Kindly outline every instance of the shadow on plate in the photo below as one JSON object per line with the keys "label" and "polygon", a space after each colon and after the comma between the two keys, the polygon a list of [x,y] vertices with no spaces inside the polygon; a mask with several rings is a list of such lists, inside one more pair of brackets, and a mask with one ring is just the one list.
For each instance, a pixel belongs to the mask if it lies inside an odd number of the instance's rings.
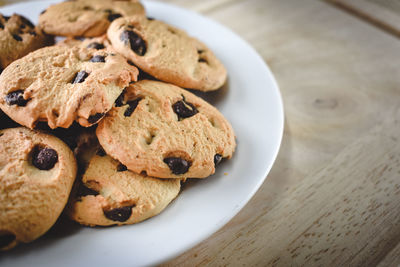
{"label": "shadow on plate", "polygon": [[214,106],[219,105],[217,104],[225,99],[226,99],[227,95],[229,91],[229,78],[228,78],[224,85],[220,88],[214,91],[206,92],[202,92],[197,90],[187,89],[185,90],[187,90],[199,97],[200,97],[209,103]]}
{"label": "shadow on plate", "polygon": [[0,252],[0,260],[9,257],[13,258],[24,255],[29,254],[36,253],[34,252],[53,245],[54,242],[59,242],[63,237],[71,236],[84,229],[85,228],[67,218],[63,213],[49,231],[38,239],[30,243],[25,244],[23,243],[18,244],[16,247],[8,251]]}

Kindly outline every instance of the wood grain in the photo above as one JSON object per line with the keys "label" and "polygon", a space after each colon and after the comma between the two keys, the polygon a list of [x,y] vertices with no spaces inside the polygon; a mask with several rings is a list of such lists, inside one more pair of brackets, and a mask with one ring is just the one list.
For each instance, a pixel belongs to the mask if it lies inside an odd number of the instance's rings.
{"label": "wood grain", "polygon": [[[275,237],[261,249],[269,253],[269,257],[264,259],[263,263],[274,264],[286,266],[296,262],[303,264],[310,264],[317,262],[323,266],[345,265],[356,266],[372,266],[379,262],[400,240],[400,183],[399,179],[400,169],[400,145],[398,141],[400,134],[400,125],[398,120],[389,119],[384,126],[380,125],[370,133],[346,148],[321,170],[308,176],[290,191],[290,195],[265,215],[274,219],[262,226],[267,234]],[[374,150],[373,156],[369,153]]]}
{"label": "wood grain", "polygon": [[389,252],[385,257],[377,266],[381,267],[390,266],[398,266],[400,263],[400,243],[398,243],[398,245]]}
{"label": "wood grain", "polygon": [[[288,192],[289,196],[260,217],[252,218],[249,223],[252,226],[256,225],[258,234],[251,231],[235,236],[235,242],[221,250],[230,263],[264,266],[312,265],[316,263],[321,266],[374,266],[400,241],[400,182],[399,178],[400,168],[400,121],[391,119],[383,125],[379,125],[368,134],[347,147],[320,171],[310,174]],[[250,247],[251,257],[246,257],[240,252]],[[248,239],[247,235],[258,235],[262,233],[263,238]],[[195,264],[215,263],[204,261]],[[371,150],[377,152],[369,156]],[[180,264],[188,263],[187,259]]]}
{"label": "wood grain", "polygon": [[[209,239],[164,266],[235,265],[321,265],[330,266],[342,263],[353,264],[375,264],[386,257],[388,263],[399,263],[395,255],[391,258],[390,253],[399,242],[399,216],[390,212],[399,205],[397,191],[384,192],[398,175],[396,163],[386,158],[391,173],[379,172],[381,161],[375,163],[395,142],[386,143],[385,128],[375,129],[373,134],[367,134],[378,123],[394,115],[400,99],[400,58],[396,56],[400,48],[398,39],[363,21],[326,3],[318,1],[255,1],[233,1],[230,5],[225,2],[223,8],[202,9],[195,3],[184,7],[197,10],[231,28],[255,47],[269,65],[278,80],[284,100],[286,118],[284,138],[278,158],[265,183],[245,208],[228,224]],[[377,179],[381,174],[383,181],[375,185],[369,179]],[[375,139],[377,143],[373,147],[367,144]],[[368,174],[377,167],[377,174]],[[364,159],[369,166],[361,164]],[[346,148],[352,142],[357,143]],[[361,199],[370,196],[367,201]]]}
{"label": "wood grain", "polygon": [[400,37],[400,1],[394,0],[350,0],[352,1],[344,0],[326,0],[347,11],[373,24],[390,33]]}

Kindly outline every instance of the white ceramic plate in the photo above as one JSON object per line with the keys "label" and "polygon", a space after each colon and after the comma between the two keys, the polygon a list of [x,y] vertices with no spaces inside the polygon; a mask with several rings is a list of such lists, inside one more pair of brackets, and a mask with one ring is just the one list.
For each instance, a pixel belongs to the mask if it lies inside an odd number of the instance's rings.
{"label": "white ceramic plate", "polygon": [[[262,59],[248,44],[230,30],[211,20],[187,10],[159,2],[144,1],[148,16],[159,19],[184,29],[191,35],[197,37],[206,43],[227,68],[229,77],[228,86],[217,92],[200,95],[213,104],[223,113],[232,124],[236,134],[238,146],[232,159],[221,164],[213,176],[203,180],[189,180],[176,200],[160,215],[135,225],[106,228],[85,228],[64,220],[60,222],[47,234],[33,243],[20,246],[9,252],[0,254],[0,266],[140,266],[157,264],[177,256],[205,239],[224,225],[247,203],[264,181],[277,155],[283,133],[283,109],[280,93],[274,78]],[[29,2],[0,8],[1,13],[9,15],[15,12],[26,16],[36,23],[39,13],[51,3],[58,1]]]}

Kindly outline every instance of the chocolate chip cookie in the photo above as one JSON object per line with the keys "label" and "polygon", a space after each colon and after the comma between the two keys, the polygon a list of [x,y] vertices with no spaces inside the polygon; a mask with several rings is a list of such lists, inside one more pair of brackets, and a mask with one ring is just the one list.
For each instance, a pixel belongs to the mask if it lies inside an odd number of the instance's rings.
{"label": "chocolate chip cookie", "polygon": [[143,80],[130,85],[121,97],[117,99],[115,106],[98,125],[96,132],[101,145],[108,154],[122,163],[129,169],[137,173],[145,172],[150,176],[164,178],[204,178],[214,173],[216,165],[224,158],[231,158],[236,145],[233,129],[229,123],[218,110],[200,98],[185,90],[170,84],[154,81]]}
{"label": "chocolate chip cookie", "polygon": [[[102,35],[104,36],[89,38],[73,38],[69,37],[62,41],[56,44],[58,45],[72,47],[77,46],[85,48],[90,48],[99,50],[104,49],[112,50],[116,52],[111,45],[107,37],[107,35]],[[145,80],[143,79],[152,80],[157,80],[157,79],[149,74],[138,68],[139,73],[137,79],[140,80]],[[127,60],[128,64],[137,67],[134,63],[129,60]]]}
{"label": "chocolate chip cookie", "polygon": [[152,19],[148,19],[142,16],[133,16],[116,19],[110,26],[107,32],[108,37],[116,51],[122,54],[142,70],[162,81],[174,84],[181,87],[195,89],[203,91],[209,91],[218,89],[225,83],[227,76],[226,69],[206,45],[196,39],[189,36],[183,31],[157,20]]}
{"label": "chocolate chip cookie", "polygon": [[72,152],[62,141],[53,136],[21,127],[9,129],[0,130],[0,250],[10,249],[20,242],[26,243],[34,240],[41,236],[54,224],[67,202],[70,191],[76,175],[76,163]]}
{"label": "chocolate chip cookie", "polygon": [[129,83],[136,80],[138,69],[128,64],[125,58],[118,54],[103,49],[99,50],[87,48],[59,46],[41,48],[14,62],[5,69],[0,77],[0,107],[7,115],[20,124],[30,128],[34,127],[37,122],[42,121],[47,122],[50,128],[62,127],[67,128],[75,121],[86,128],[98,122],[112,106],[114,102]]}
{"label": "chocolate chip cookie", "polygon": [[149,177],[131,172],[126,167],[110,157],[104,154],[96,155],[91,159],[88,167],[82,178],[82,181],[76,184],[73,195],[68,205],[67,212],[72,219],[84,225],[95,226],[99,225],[103,226],[129,224],[137,223],[160,213],[178,194],[180,190],[180,179],[160,179]]}
{"label": "chocolate chip cookie", "polygon": [[48,34],[66,36],[76,36],[93,37],[103,35],[107,30],[111,22],[117,18],[124,16],[129,16],[134,15],[145,16],[145,10],[138,0],[127,0],[123,1],[111,0],[79,0],[77,1],[69,1],[56,4],[43,11],[39,18],[39,27]]}
{"label": "chocolate chip cookie", "polygon": [[24,56],[30,52],[42,47],[53,43],[53,38],[44,34],[37,28],[26,18],[20,15],[14,14],[9,17],[0,14],[0,72],[15,60]]}

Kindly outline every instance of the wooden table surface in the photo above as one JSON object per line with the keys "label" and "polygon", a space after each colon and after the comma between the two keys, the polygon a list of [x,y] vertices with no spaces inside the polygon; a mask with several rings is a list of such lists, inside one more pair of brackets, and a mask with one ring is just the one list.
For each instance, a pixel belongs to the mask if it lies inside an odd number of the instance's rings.
{"label": "wooden table surface", "polygon": [[[169,0],[166,1],[198,12],[230,28],[251,44],[262,56],[276,77],[282,93],[285,112],[285,131],[279,155],[267,179],[249,203],[225,226],[205,241],[178,257],[163,266],[318,266],[400,266],[400,40],[396,34],[399,15],[396,10],[372,5],[371,0],[368,6],[369,16],[330,2],[318,0],[247,0]],[[355,1],[340,0],[351,4]],[[390,20],[382,23],[381,18]]]}
{"label": "wooden table surface", "polygon": [[[285,113],[285,131],[279,155],[267,179],[249,203],[225,226],[206,240],[163,266],[365,266],[400,266],[400,63],[399,14],[396,9],[382,7],[370,0],[357,0],[354,6],[346,4],[355,2],[343,0],[279,0],[167,0],[166,2],[196,11],[230,28],[247,41],[259,52],[276,77],[283,97]],[[360,11],[359,7],[368,7]]]}

